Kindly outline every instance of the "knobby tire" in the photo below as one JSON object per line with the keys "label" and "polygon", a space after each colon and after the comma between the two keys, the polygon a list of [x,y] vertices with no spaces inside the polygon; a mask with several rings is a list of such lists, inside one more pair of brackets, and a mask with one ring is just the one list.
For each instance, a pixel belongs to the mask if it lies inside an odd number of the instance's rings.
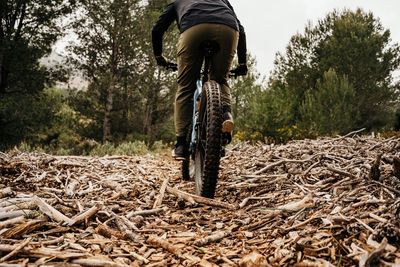
{"label": "knobby tire", "polygon": [[[221,153],[221,133],[222,121],[221,114],[220,85],[214,81],[208,81],[203,86],[200,114],[201,122],[202,122],[197,146],[196,160],[198,164],[196,166],[196,172],[199,171],[201,175],[195,175],[195,179],[201,179],[201,181],[196,181],[196,190],[198,194],[204,197],[213,198],[215,194],[219,169]],[[200,166],[200,170],[197,169]]]}

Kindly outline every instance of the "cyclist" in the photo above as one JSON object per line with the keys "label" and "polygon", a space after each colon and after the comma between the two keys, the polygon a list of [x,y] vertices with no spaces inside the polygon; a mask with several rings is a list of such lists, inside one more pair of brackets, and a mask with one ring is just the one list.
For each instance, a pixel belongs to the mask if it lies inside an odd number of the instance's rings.
{"label": "cyclist", "polygon": [[177,50],[178,80],[178,88],[176,92],[174,118],[177,142],[172,153],[175,159],[182,160],[188,156],[188,146],[186,138],[192,120],[193,96],[196,86],[196,82],[200,74],[203,58],[199,45],[205,41],[214,41],[218,43],[219,49],[213,56],[211,60],[210,77],[221,85],[221,97],[223,117],[222,131],[231,135],[234,126],[231,111],[230,89],[227,83],[227,79],[234,56],[237,50],[239,66],[233,71],[236,75],[247,75],[246,40],[246,35],[243,27],[237,18],[233,8],[228,0],[176,0],[169,4],[152,29],[152,42],[154,55],[159,66],[167,66],[171,64],[162,56],[162,47],[163,35],[172,23],[176,20],[180,33]]}

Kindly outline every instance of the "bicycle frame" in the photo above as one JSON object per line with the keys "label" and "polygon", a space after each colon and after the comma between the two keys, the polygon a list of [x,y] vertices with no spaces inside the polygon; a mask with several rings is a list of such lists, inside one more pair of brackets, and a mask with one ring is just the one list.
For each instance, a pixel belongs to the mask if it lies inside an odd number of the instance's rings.
{"label": "bicycle frame", "polygon": [[197,117],[198,113],[197,106],[198,101],[200,101],[201,94],[202,90],[202,86],[203,84],[201,79],[198,79],[196,83],[196,89],[194,93],[193,100],[193,108],[192,123],[192,127],[190,144],[189,149],[191,155],[194,150],[195,150],[196,146],[196,129]]}

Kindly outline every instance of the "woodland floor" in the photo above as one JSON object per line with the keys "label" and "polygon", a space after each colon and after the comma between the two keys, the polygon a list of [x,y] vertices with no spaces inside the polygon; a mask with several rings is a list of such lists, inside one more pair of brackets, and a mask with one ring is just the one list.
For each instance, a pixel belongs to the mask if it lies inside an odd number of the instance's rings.
{"label": "woodland floor", "polygon": [[354,133],[343,137],[296,141],[283,145],[260,145],[238,144],[229,146],[222,161],[216,196],[213,201],[194,196],[194,182],[181,181],[179,164],[166,155],[149,155],[133,157],[115,156],[97,158],[89,157],[66,157],[18,152],[0,153],[0,266],[389,266],[400,266],[400,138],[383,139],[371,136],[360,136]]}

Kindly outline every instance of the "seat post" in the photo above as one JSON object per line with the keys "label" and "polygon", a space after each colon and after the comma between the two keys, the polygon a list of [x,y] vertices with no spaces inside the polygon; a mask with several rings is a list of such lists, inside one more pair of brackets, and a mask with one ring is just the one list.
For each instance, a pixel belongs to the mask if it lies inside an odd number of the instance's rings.
{"label": "seat post", "polygon": [[216,53],[219,49],[219,45],[217,42],[213,41],[205,41],[200,45],[200,49],[201,49],[204,56],[204,62],[203,79],[202,77],[203,84],[209,80],[209,75],[211,63],[211,59],[212,55]]}

